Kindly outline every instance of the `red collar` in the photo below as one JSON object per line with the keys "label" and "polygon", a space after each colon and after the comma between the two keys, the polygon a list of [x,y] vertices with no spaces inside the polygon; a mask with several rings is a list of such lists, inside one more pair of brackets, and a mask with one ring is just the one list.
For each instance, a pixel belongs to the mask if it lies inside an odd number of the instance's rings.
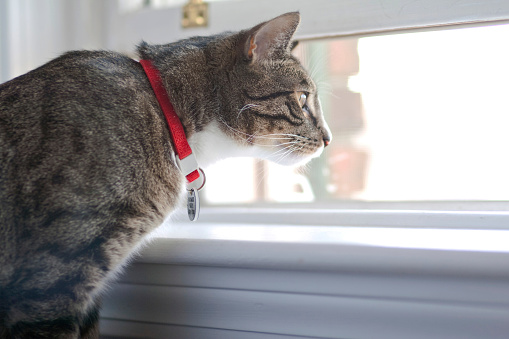
{"label": "red collar", "polygon": [[149,80],[161,108],[168,124],[172,141],[175,149],[177,164],[180,169],[187,179],[188,183],[191,183],[200,177],[200,171],[195,157],[190,146],[189,146],[182,124],[171,103],[161,78],[160,73],[150,60],[139,60]]}

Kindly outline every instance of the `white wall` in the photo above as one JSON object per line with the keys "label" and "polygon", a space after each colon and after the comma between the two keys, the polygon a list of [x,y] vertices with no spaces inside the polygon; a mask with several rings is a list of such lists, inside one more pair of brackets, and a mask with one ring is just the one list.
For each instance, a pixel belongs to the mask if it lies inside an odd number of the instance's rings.
{"label": "white wall", "polygon": [[106,21],[108,10],[117,1],[84,0],[0,0],[0,82],[6,81],[41,65],[66,51],[76,49],[92,49],[105,48],[107,40],[105,37]]}

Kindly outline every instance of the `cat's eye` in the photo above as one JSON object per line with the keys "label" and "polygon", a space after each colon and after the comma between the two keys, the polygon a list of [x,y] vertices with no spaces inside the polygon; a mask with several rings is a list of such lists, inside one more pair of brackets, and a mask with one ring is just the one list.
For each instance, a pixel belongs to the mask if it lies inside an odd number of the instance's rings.
{"label": "cat's eye", "polygon": [[304,108],[305,105],[306,107],[307,99],[307,94],[304,92],[298,92],[299,99],[299,103],[302,108]]}
{"label": "cat's eye", "polygon": [[310,118],[310,113],[309,108],[307,105],[307,103],[308,93],[304,92],[297,92],[297,95],[300,107],[301,107],[305,117],[308,118]]}

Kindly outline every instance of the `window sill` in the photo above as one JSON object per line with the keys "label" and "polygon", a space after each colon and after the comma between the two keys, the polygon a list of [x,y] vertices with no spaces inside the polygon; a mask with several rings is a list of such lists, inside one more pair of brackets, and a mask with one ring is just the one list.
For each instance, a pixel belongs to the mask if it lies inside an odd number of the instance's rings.
{"label": "window sill", "polygon": [[504,338],[509,330],[509,296],[508,292],[509,231],[493,229],[488,230],[431,228],[368,227],[277,225],[202,222],[172,224],[146,248],[105,300],[102,322],[103,334],[130,338],[142,337],[169,338],[284,338],[298,336],[317,338],[353,337],[358,338]]}

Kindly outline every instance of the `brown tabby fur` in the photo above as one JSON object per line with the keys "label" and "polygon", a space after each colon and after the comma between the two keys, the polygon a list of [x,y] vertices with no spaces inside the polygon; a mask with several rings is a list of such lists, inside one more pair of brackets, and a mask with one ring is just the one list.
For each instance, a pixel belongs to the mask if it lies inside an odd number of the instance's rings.
{"label": "brown tabby fur", "polygon": [[[185,180],[173,161],[168,127],[148,80],[139,63],[121,54],[102,51],[78,51],[68,53],[39,68],[0,86],[0,338],[98,338],[98,307],[101,292],[136,246],[180,204]],[[139,48],[139,57],[151,59],[160,72],[173,104],[200,162],[204,165],[221,157],[250,154],[292,164],[302,163],[319,154],[331,136],[323,120],[314,84],[299,63],[290,53],[290,40],[300,20],[299,13],[288,13],[248,30],[207,37],[199,37],[159,46],[142,43]],[[217,134],[233,146],[218,150],[206,139]],[[306,107],[299,105],[300,92],[308,93]]]}

